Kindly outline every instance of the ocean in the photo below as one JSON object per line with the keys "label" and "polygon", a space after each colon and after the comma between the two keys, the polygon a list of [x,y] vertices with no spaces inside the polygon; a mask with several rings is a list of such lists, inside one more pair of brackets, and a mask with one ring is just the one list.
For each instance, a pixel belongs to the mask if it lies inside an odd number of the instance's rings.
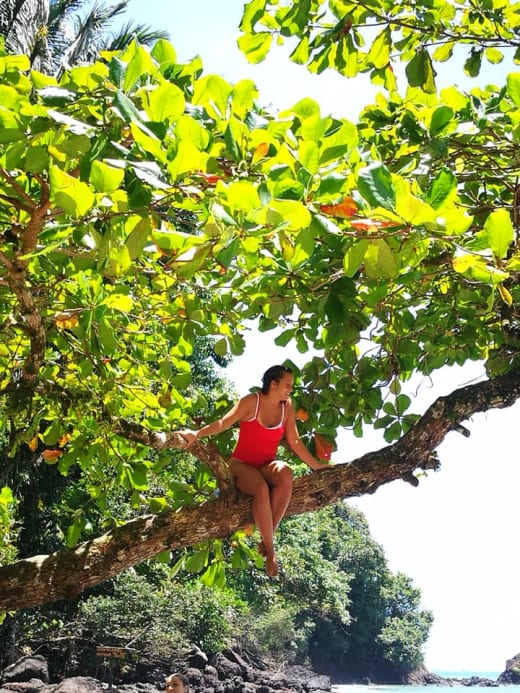
{"label": "ocean", "polygon": [[[363,685],[337,685],[333,686],[333,693],[446,693],[460,693],[463,691],[467,693],[471,690],[483,693],[486,691],[495,691],[499,690],[505,693],[520,693],[520,685],[505,685],[489,687],[445,686],[411,686],[389,685],[377,685],[373,684]],[[489,679],[495,682],[500,672],[458,672],[436,671],[434,673],[446,678],[469,678],[473,676]]]}

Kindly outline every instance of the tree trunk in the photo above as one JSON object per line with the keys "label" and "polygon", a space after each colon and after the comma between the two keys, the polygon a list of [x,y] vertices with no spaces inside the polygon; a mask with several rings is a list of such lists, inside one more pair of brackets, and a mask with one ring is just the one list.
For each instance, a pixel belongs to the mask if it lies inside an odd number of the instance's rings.
{"label": "tree trunk", "polygon": [[[49,555],[37,556],[0,568],[0,613],[76,596],[83,590],[109,579],[124,570],[165,550],[190,546],[209,539],[226,537],[238,529],[252,523],[251,499],[229,488],[222,491],[220,496],[201,505],[140,517],[95,539]],[[473,414],[493,408],[510,407],[520,396],[520,371],[459,389],[435,402],[407,434],[394,444],[367,454],[349,463],[332,466],[296,479],[292,498],[287,514],[291,515],[314,511],[337,500],[372,493],[382,485],[400,478],[417,486],[419,482],[413,473],[417,470],[436,470],[441,466],[435,451],[450,430],[469,435],[460,423]],[[156,440],[152,434],[148,441],[157,447],[164,446],[164,440]]]}

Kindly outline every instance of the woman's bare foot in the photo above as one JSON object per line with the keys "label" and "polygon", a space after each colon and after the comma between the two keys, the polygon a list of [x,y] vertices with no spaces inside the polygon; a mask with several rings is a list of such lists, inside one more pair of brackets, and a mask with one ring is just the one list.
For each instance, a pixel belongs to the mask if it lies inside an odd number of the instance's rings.
{"label": "woman's bare foot", "polygon": [[278,568],[277,560],[275,554],[270,555],[266,557],[265,568],[266,572],[269,577],[275,577],[278,573],[279,569]]}
{"label": "woman's bare foot", "polygon": [[260,541],[258,545],[258,549],[257,549],[260,555],[265,557],[267,552],[266,551],[265,546],[263,541],[264,540]]}

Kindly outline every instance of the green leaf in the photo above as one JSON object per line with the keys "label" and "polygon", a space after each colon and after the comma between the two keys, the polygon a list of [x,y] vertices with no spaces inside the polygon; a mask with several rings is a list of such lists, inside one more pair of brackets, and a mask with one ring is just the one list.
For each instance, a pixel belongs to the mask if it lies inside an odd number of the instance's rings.
{"label": "green leaf", "polygon": [[503,60],[504,56],[502,51],[492,46],[490,46],[485,49],[484,54],[487,60],[492,64],[500,64]]}
{"label": "green leaf", "polygon": [[232,92],[232,87],[228,82],[218,75],[210,75],[200,79],[195,83],[193,97],[192,101],[194,105],[199,105],[204,107],[209,116],[220,120],[227,117],[228,104],[229,98]]}
{"label": "green leaf", "polygon": [[171,262],[170,265],[178,276],[185,278],[191,278],[203,265],[211,250],[211,244],[207,243],[198,246],[192,247],[176,257],[175,261]]}
{"label": "green leaf", "polygon": [[142,490],[147,490],[148,488],[147,471],[145,466],[138,462],[133,462],[132,464],[126,463],[123,465],[124,473],[129,484],[129,489]]}
{"label": "green leaf", "polygon": [[464,64],[464,71],[468,76],[472,77],[476,77],[480,72],[482,60],[483,51],[479,49],[472,48],[469,56]]}
{"label": "green leaf", "polygon": [[255,100],[258,96],[258,90],[254,82],[248,79],[244,79],[235,84],[232,92],[231,101],[232,111],[240,118],[244,118],[248,112],[254,107]]}
{"label": "green leaf", "polygon": [[139,220],[130,233],[125,242],[125,246],[127,247],[130,258],[133,261],[139,257],[140,257],[149,240],[151,233],[151,229],[150,216]]}
{"label": "green leaf", "polygon": [[441,133],[453,120],[454,112],[449,106],[440,106],[433,113],[430,125],[430,136],[435,137]]}
{"label": "green leaf", "polygon": [[138,44],[135,40],[130,49],[134,46],[135,50],[133,57],[130,60],[125,71],[123,87],[126,92],[130,91],[137,81],[144,76],[152,75],[157,72],[157,68],[146,48]]}
{"label": "green leaf", "polygon": [[365,238],[354,243],[345,253],[343,261],[343,265],[346,276],[353,277],[357,272],[362,264],[370,242]]}
{"label": "green leaf", "polygon": [[209,587],[215,587],[222,588],[226,585],[226,580],[224,563],[221,561],[216,561],[208,566],[208,567],[201,577],[201,582],[202,582]]}
{"label": "green leaf", "polygon": [[390,55],[392,46],[391,33],[390,28],[386,28],[380,32],[373,42],[366,60],[379,70],[387,66],[390,60]]}
{"label": "green leaf", "polygon": [[108,307],[121,312],[126,313],[132,310],[134,304],[134,300],[131,295],[118,293],[113,293],[103,300],[102,305],[106,305]]}
{"label": "green leaf", "polygon": [[276,226],[281,226],[290,231],[295,231],[309,226],[311,221],[311,214],[305,205],[299,201],[291,200],[272,200],[269,205],[268,221]]}
{"label": "green leaf", "polygon": [[86,521],[84,517],[80,517],[75,519],[73,523],[69,526],[67,530],[65,539],[67,547],[72,547],[76,545],[79,541],[86,524]]}
{"label": "green leaf", "polygon": [[304,36],[299,42],[294,50],[290,55],[290,59],[297,64],[303,65],[307,63],[310,57],[309,40],[307,36]]}
{"label": "green leaf", "polygon": [[209,556],[209,552],[208,548],[205,548],[196,552],[187,558],[185,562],[185,569],[189,572],[197,573],[201,572],[208,562]]}
{"label": "green leaf", "polygon": [[258,32],[260,33],[244,34],[240,36],[237,42],[239,48],[244,54],[247,60],[253,64],[258,64],[264,60],[271,47],[272,41],[272,35],[268,32]]}
{"label": "green leaf", "polygon": [[370,240],[365,255],[365,269],[367,276],[374,279],[385,278],[389,279],[395,277],[398,271],[398,265],[397,260],[388,244],[385,240],[381,239]]}
{"label": "green leaf", "polygon": [[173,122],[179,119],[184,112],[185,108],[185,102],[184,95],[181,89],[175,85],[170,83],[165,83],[150,92],[148,102],[146,106],[147,113],[151,120],[159,122],[163,122],[168,121]]}
{"label": "green leaf", "polygon": [[97,192],[111,193],[120,187],[124,179],[124,170],[110,166],[101,161],[95,160],[92,164],[90,175],[90,181]]}
{"label": "green leaf", "polygon": [[113,354],[118,349],[118,342],[114,334],[113,328],[110,323],[106,318],[102,318],[99,322],[98,329],[98,336],[101,353],[106,356]]}
{"label": "green leaf", "polygon": [[413,87],[418,87],[422,89],[427,93],[435,93],[436,89],[435,84],[435,73],[429,53],[424,49],[420,49],[410,61],[407,65],[405,70],[409,85]]}
{"label": "green leaf", "polygon": [[448,42],[443,43],[435,49],[432,56],[434,60],[440,62],[444,62],[448,60],[452,57],[455,46],[455,42],[446,41]]}
{"label": "green leaf", "polygon": [[457,180],[453,173],[447,169],[443,169],[437,173],[426,196],[425,201],[434,209],[438,209],[456,193],[457,185]]}
{"label": "green leaf", "polygon": [[133,102],[122,90],[118,90],[114,98],[114,105],[117,107],[127,124],[136,123],[149,137],[156,138],[156,136],[145,124],[140,113],[137,109]]}
{"label": "green leaf", "polygon": [[505,258],[510,247],[514,240],[515,236],[510,214],[506,209],[493,211],[487,218],[484,226],[484,230],[491,249],[495,257],[501,259]]}
{"label": "green leaf", "polygon": [[374,207],[380,206],[390,210],[395,210],[395,194],[390,173],[384,164],[375,163],[361,169],[358,175],[358,188],[360,193],[368,203]]}
{"label": "green leaf", "polygon": [[155,42],[151,52],[152,57],[161,65],[164,64],[175,64],[177,60],[177,57],[175,49],[171,43],[165,39],[160,39]]}
{"label": "green leaf", "polygon": [[57,166],[51,165],[50,169],[51,199],[57,206],[62,208],[74,218],[79,218],[84,216],[93,206],[95,199],[93,192],[87,184],[69,175]]}
{"label": "green leaf", "polygon": [[509,73],[506,79],[507,93],[517,107],[520,107],[520,73],[516,72],[514,73]]}

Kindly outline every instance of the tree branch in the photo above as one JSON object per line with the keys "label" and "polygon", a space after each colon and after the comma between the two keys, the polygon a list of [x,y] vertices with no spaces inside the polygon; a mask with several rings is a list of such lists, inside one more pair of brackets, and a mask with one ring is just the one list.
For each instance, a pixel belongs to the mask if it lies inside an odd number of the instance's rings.
{"label": "tree branch", "polygon": [[[199,505],[137,518],[91,541],[83,543],[74,549],[65,549],[46,556],[37,556],[0,568],[0,612],[28,607],[47,602],[75,597],[83,590],[115,576],[122,571],[165,550],[190,546],[206,540],[225,537],[252,522],[251,499],[229,488],[218,497]],[[415,470],[437,470],[441,466],[435,450],[449,432],[460,429],[462,421],[474,414],[493,408],[508,408],[520,398],[520,371],[514,371],[492,379],[458,389],[449,395],[437,399],[407,434],[394,444],[366,454],[350,463],[332,466],[296,479],[292,498],[287,514],[291,515],[314,511],[338,500],[375,492],[381,485],[400,479],[416,485],[420,482],[414,475]],[[175,447],[180,442],[176,433],[164,437],[124,422],[119,427],[119,434],[156,448]],[[191,451],[199,453],[202,448],[206,457],[206,446],[200,444]]]}

